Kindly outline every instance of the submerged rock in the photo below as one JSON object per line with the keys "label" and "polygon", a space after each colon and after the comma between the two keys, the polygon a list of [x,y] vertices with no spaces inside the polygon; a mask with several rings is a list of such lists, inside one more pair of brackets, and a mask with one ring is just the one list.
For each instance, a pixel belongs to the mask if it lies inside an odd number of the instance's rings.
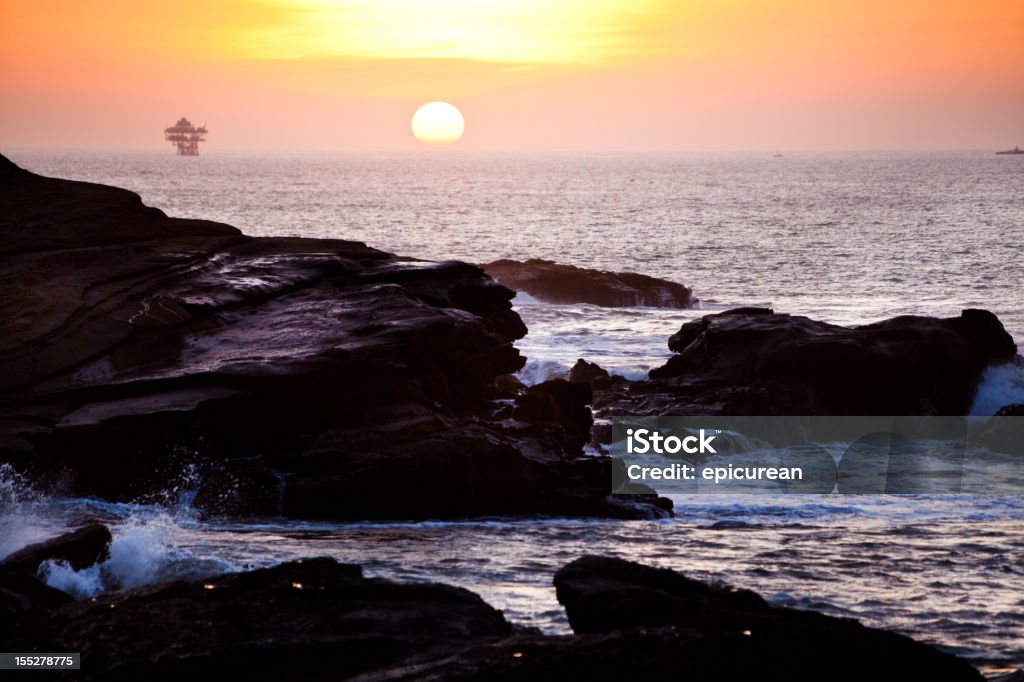
{"label": "submerged rock", "polygon": [[108,528],[101,524],[92,524],[44,541],[27,546],[0,560],[0,570],[20,569],[34,573],[43,562],[50,560],[64,562],[76,570],[80,570],[106,559],[109,555],[109,547],[112,537]]}
{"label": "submerged rock", "polygon": [[[124,189],[36,176],[3,159],[0,171],[0,458],[42,475],[70,471],[74,491],[120,500],[160,493],[184,471],[198,473],[198,501],[208,510],[224,513],[292,514],[332,518],[413,518],[537,512],[529,503],[542,498],[544,512],[573,515],[613,513],[644,506],[608,499],[609,484],[558,422],[508,424],[497,416],[495,378],[519,370],[525,361],[513,345],[527,330],[509,303],[514,294],[474,266],[458,262],[423,262],[391,255],[354,241],[247,237],[226,224],[169,218]],[[506,481],[531,495],[498,494]]]}
{"label": "submerged rock", "polygon": [[617,384],[595,397],[595,406],[608,413],[646,415],[673,414],[686,415],[966,415],[986,367],[1014,359],[1017,347],[996,316],[985,310],[964,310],[960,317],[944,319],[908,315],[857,327],[844,327],[764,309],[737,309],[687,322],[669,339],[669,348],[676,353],[665,365],[650,372],[650,380]]}
{"label": "submerged rock", "polygon": [[865,627],[853,620],[771,606],[752,592],[711,586],[673,572],[615,559],[584,557],[558,571],[554,584],[577,634],[551,637],[513,624],[471,591],[441,584],[405,584],[362,576],[359,566],[340,564],[331,559],[306,559],[269,568],[193,581],[178,581],[105,594],[88,601],[42,606],[24,616],[31,626],[17,632],[0,630],[0,648],[10,650],[82,652],[81,680],[178,680],[188,678],[311,680],[467,680],[494,679],[529,682],[557,678],[614,681],[626,679],[782,679],[804,681],[983,680],[967,662],[898,634]]}
{"label": "submerged rock", "polygon": [[516,291],[522,291],[540,300],[555,303],[587,303],[605,307],[621,307],[642,306],[666,308],[694,308],[698,302],[689,288],[673,282],[631,272],[613,272],[576,267],[541,259],[521,261],[503,259],[483,265],[484,270],[502,284]]}

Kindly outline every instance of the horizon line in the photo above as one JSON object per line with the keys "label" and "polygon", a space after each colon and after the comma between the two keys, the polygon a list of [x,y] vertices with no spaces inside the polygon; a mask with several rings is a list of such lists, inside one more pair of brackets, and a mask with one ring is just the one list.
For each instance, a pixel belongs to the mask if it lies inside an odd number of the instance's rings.
{"label": "horizon line", "polygon": [[[320,149],[300,148],[292,149],[270,148],[205,148],[200,156],[244,154],[294,155],[375,155],[436,157],[481,154],[510,155],[563,155],[567,154],[622,155],[722,154],[729,153],[772,154],[891,153],[916,153],[987,152],[1002,151],[1013,147],[917,147],[803,148],[728,148],[709,149],[689,148],[659,149],[622,149],[564,148],[543,150],[537,149],[510,149],[496,148],[467,150],[451,148],[435,149]],[[171,149],[162,147],[56,147],[6,146],[0,145],[0,153],[16,152],[130,153],[159,153],[168,152],[167,156],[176,156]]]}

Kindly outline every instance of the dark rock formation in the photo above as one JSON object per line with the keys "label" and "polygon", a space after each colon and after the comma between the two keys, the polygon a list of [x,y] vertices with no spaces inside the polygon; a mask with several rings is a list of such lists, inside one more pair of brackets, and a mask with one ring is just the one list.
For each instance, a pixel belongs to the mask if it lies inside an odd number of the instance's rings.
{"label": "dark rock formation", "polygon": [[895,633],[868,628],[854,620],[770,605],[752,591],[710,586],[667,569],[658,569],[618,559],[591,556],[579,559],[562,568],[555,577],[558,599],[565,607],[572,627],[576,633],[610,633],[626,629],[664,628],[701,637],[704,646],[686,666],[695,679],[756,679],[771,671],[784,672],[784,679],[820,680],[911,679],[978,680],[983,678],[967,662]]}
{"label": "dark rock formation", "polygon": [[484,643],[513,635],[513,628],[499,613],[470,591],[444,585],[407,585],[362,577],[359,566],[338,564],[332,559],[309,559],[245,573],[230,574],[199,582],[173,582],[104,595],[96,599],[68,605],[50,617],[34,650],[79,651],[82,655],[82,679],[164,680],[199,679],[347,679],[360,674],[450,656],[471,643]]}
{"label": "dark rock formation", "polygon": [[[771,606],[751,592],[712,587],[674,573],[614,559],[588,557],[569,564],[554,579],[577,635],[549,636],[510,624],[499,612],[465,589],[435,584],[402,584],[363,577],[358,566],[338,564],[330,559],[308,559],[259,570],[196,581],[166,583],[110,593],[85,602],[39,604],[19,631],[0,630],[0,650],[82,652],[81,680],[273,679],[278,680],[509,680],[581,679],[613,682],[628,679],[739,680],[743,679],[832,680],[982,680],[968,663],[897,634],[863,627],[855,621]],[[4,603],[4,582],[0,576],[0,608]]]}
{"label": "dark rock formation", "polygon": [[590,363],[580,357],[571,369],[569,374],[568,381],[575,383],[582,383],[592,385],[596,382],[599,384],[607,382],[602,381],[610,378],[609,372],[595,363]]}
{"label": "dark rock formation", "polygon": [[376,426],[323,431],[282,444],[280,451],[268,456],[266,464],[284,473],[283,512],[294,517],[375,518],[437,518],[503,514],[591,515],[619,518],[651,518],[669,515],[670,501],[610,496],[610,459],[566,454],[568,434],[556,423],[501,422],[500,428],[484,420],[460,422],[435,416],[411,416]]}
{"label": "dark rock formation", "polygon": [[495,386],[498,396],[505,398],[512,398],[519,395],[527,390],[527,385],[520,380],[515,374],[506,374],[496,377],[495,382]]}
{"label": "dark rock formation", "polygon": [[521,395],[516,398],[516,406],[513,416],[518,420],[559,424],[565,431],[567,442],[566,449],[577,450],[590,440],[590,431],[593,421],[589,405],[592,400],[592,392],[587,384],[571,383],[562,379],[554,379],[530,387]]}
{"label": "dark rock formation", "polygon": [[[169,218],[128,191],[99,185],[38,177],[1,159],[0,180],[0,459],[40,473],[70,470],[76,490],[121,500],[159,492],[187,465],[204,475],[197,499],[213,512],[276,513],[339,518],[413,518],[513,513],[662,514],[658,507],[608,497],[601,464],[569,445],[561,421],[507,423],[496,416],[494,379],[522,368],[524,360],[512,344],[527,331],[509,303],[514,294],[474,266],[458,262],[426,263],[398,257],[352,241],[246,237],[225,224]],[[529,506],[543,498],[542,510]]]}
{"label": "dark rock formation", "polygon": [[643,306],[669,308],[690,308],[698,304],[690,289],[677,283],[629,272],[618,273],[577,267],[540,259],[521,261],[502,259],[481,266],[503,286],[527,293],[540,300],[555,303],[587,303],[605,307]]}
{"label": "dark rock formation", "polygon": [[92,524],[57,537],[27,546],[0,560],[0,570],[18,569],[35,573],[41,563],[50,560],[65,562],[76,570],[80,570],[109,557],[109,546],[112,539],[110,531],[103,524]]}
{"label": "dark rock formation", "polygon": [[0,566],[0,644],[5,652],[24,651],[32,651],[53,612],[58,608],[73,601],[72,597],[47,585],[35,575],[34,571],[10,569]]}
{"label": "dark rock formation", "polygon": [[649,381],[619,384],[596,396],[594,406],[609,413],[645,415],[671,414],[688,415],[962,415],[967,413],[985,367],[1014,359],[1016,346],[997,318],[985,310],[965,310],[959,318],[944,319],[904,316],[869,325],[847,328],[764,309],[738,309],[688,322],[668,341],[675,354],[664,366],[651,371]]}

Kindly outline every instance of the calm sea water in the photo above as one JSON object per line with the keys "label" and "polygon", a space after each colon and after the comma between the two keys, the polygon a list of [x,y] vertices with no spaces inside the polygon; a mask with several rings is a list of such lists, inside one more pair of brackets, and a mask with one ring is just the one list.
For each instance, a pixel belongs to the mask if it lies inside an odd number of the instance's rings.
{"label": "calm sea water", "polygon": [[[847,325],[903,314],[957,315],[965,307],[984,307],[998,314],[1019,344],[1024,336],[1024,159],[983,153],[630,156],[308,156],[217,154],[182,159],[171,154],[14,151],[11,160],[42,174],[125,186],[172,215],[222,220],[253,234],[348,238],[416,257],[484,262],[501,257],[540,257],[583,266],[635,271],[676,280],[693,288],[705,310],[669,311],[548,305],[518,296],[516,303],[531,332],[519,345],[530,360],[523,377],[539,381],[584,357],[633,377],[667,358],[666,340],[684,320],[726,307],[758,304]],[[986,670],[1024,666],[1024,500],[1010,496],[677,498],[679,518],[661,523],[547,520],[398,524],[309,524],[287,521],[200,520],[189,510],[187,490],[177,490],[164,507],[123,505],[41,496],[9,470],[0,471],[0,555],[89,517],[107,520],[115,529],[114,557],[99,571],[53,571],[49,581],[79,594],[166,577],[273,563],[287,558],[324,554],[362,563],[370,574],[460,584],[478,592],[514,620],[560,633],[568,629],[549,582],[556,567],[588,551],[617,555],[759,590],[775,602],[861,618],[870,624],[896,629],[970,657]],[[1024,375],[1009,366],[989,373],[974,408],[982,414],[1024,397]]]}

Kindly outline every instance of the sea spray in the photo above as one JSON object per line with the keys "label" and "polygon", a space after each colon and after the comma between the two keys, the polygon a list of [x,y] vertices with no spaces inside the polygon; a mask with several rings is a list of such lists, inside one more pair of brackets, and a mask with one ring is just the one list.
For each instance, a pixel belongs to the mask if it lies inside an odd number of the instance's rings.
{"label": "sea spray", "polygon": [[515,376],[524,384],[528,386],[536,385],[555,378],[567,378],[570,368],[565,364],[552,360],[534,360],[530,359],[524,366]]}
{"label": "sea spray", "polygon": [[969,412],[970,416],[992,416],[1002,407],[1012,404],[1024,404],[1024,361],[1019,355],[1016,361],[987,368],[975,396]]}
{"label": "sea spray", "polygon": [[[514,375],[525,385],[532,386],[553,379],[565,379],[569,376],[570,365],[556,360],[538,360],[528,359],[524,367]],[[644,380],[648,378],[648,365],[621,365],[611,364],[603,367],[613,376],[621,376],[633,381]]]}
{"label": "sea spray", "polygon": [[211,574],[232,571],[238,568],[225,561],[208,559],[200,560],[187,547],[180,544],[182,538],[188,535],[190,526],[195,525],[190,515],[177,517],[160,508],[140,508],[136,513],[111,528],[113,536],[109,557],[101,563],[76,571],[64,562],[47,561],[40,566],[40,575],[49,585],[79,598],[87,598],[112,589],[123,589],[166,580],[196,578]]}
{"label": "sea spray", "polygon": [[27,545],[46,539],[65,530],[55,510],[49,506],[41,492],[9,463],[0,464],[0,559]]}
{"label": "sea spray", "polygon": [[32,543],[55,537],[81,526],[85,522],[102,522],[110,528],[113,537],[108,559],[78,571],[63,562],[49,560],[40,566],[39,574],[49,585],[79,598],[87,598],[111,589],[129,588],[161,580],[198,577],[237,569],[229,562],[209,557],[197,558],[188,547],[190,535],[202,532],[198,513],[191,505],[198,482],[198,469],[188,465],[170,477],[167,488],[143,504],[112,503],[92,498],[70,498],[42,492],[10,464],[0,464],[0,559]]}

